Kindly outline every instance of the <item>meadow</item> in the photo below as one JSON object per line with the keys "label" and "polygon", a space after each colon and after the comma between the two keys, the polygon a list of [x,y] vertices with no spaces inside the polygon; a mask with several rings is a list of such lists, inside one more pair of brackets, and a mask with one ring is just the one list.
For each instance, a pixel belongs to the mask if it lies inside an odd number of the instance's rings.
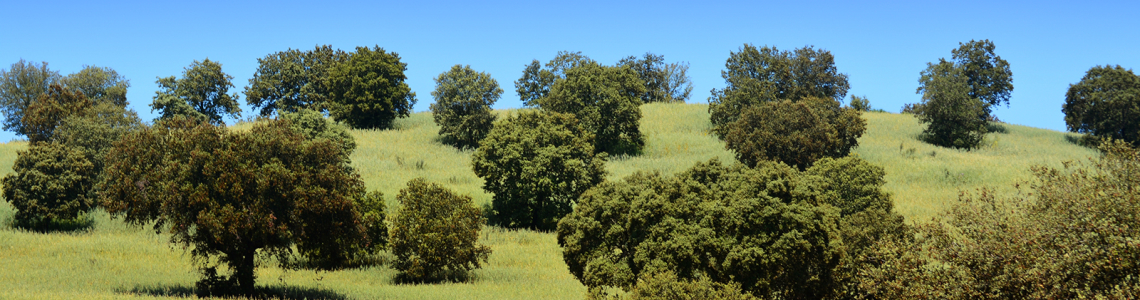
{"label": "meadow", "polygon": [[[98,210],[86,216],[94,224],[84,231],[41,233],[11,228],[13,209],[7,202],[0,201],[0,299],[163,299],[194,298],[192,287],[199,276],[186,249],[172,248],[167,235],[157,234],[149,227],[130,226]],[[1002,196],[1018,193],[1013,184],[1030,179],[1030,165],[1060,166],[1063,161],[1081,160],[1096,155],[1096,151],[1073,143],[1078,135],[1011,124],[996,124],[979,149],[969,151],[944,148],[924,143],[918,137],[923,128],[912,115],[872,112],[863,114],[869,126],[854,154],[886,169],[886,190],[892,193],[897,210],[911,222],[927,222],[955,203],[960,192],[991,186]],[[330,272],[307,270],[285,270],[272,266],[260,266],[257,271],[259,285],[284,298],[393,299],[582,299],[586,290],[565,268],[554,234],[485,227],[480,241],[494,249],[488,265],[475,272],[468,282],[417,285],[394,282],[395,271],[382,265]],[[391,208],[395,206],[394,195],[411,179],[419,177],[442,184],[459,193],[471,195],[479,206],[490,203],[492,196],[481,190],[482,180],[474,175],[469,166],[471,150],[458,150],[440,143],[430,113],[419,113],[397,121],[395,130],[352,130],[358,146],[351,159],[369,189],[382,191]],[[607,164],[608,180],[616,180],[639,171],[673,173],[715,157],[728,163],[736,160],[709,131],[707,104],[644,104],[641,129],[648,140],[642,155],[611,157]],[[17,151],[28,147],[25,142],[0,143],[0,173],[9,173]],[[501,116],[515,111],[497,111]]]}

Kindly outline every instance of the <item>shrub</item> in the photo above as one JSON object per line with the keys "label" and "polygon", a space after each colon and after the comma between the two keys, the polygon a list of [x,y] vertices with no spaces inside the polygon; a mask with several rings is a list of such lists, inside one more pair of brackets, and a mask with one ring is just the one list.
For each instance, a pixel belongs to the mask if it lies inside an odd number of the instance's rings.
{"label": "shrub", "polygon": [[717,283],[703,276],[693,280],[682,279],[670,272],[664,272],[641,278],[624,299],[635,300],[662,300],[685,299],[728,300],[749,300],[757,298],[741,291],[739,283]]}
{"label": "shrub", "polygon": [[309,109],[300,109],[295,112],[287,112],[283,111],[279,113],[279,118],[288,121],[290,129],[304,137],[307,140],[312,141],[320,139],[327,139],[341,146],[345,161],[356,148],[355,140],[345,127],[325,117],[320,113],[315,110]]}
{"label": "shrub", "polygon": [[455,65],[447,72],[441,74],[435,78],[436,88],[431,94],[437,101],[430,106],[435,123],[440,126],[439,134],[443,138],[444,142],[460,148],[477,148],[480,140],[484,138],[491,129],[496,118],[492,111],[491,107],[500,97],[503,92],[496,80],[486,73],[475,71],[468,66]]}
{"label": "shrub", "polygon": [[472,156],[472,167],[475,174],[484,180],[484,190],[493,195],[490,223],[504,227],[543,230],[553,229],[560,218],[570,212],[574,203],[584,191],[603,181],[605,174],[605,154],[595,156],[591,134],[583,129],[572,115],[546,111],[524,111],[498,122]]}
{"label": "shrub", "polygon": [[849,103],[849,107],[857,111],[866,112],[872,109],[870,105],[869,100],[865,97],[856,96],[852,96]]}
{"label": "shrub", "polygon": [[999,198],[990,190],[984,189],[974,194],[962,193],[956,206],[945,215],[945,221],[920,227],[914,239],[880,248],[874,255],[882,264],[864,270],[866,287],[885,286],[892,288],[870,289],[880,296],[911,296],[916,294],[952,290],[958,294],[939,297],[961,299],[1051,299],[1102,298],[1139,293],[1136,274],[1140,274],[1140,232],[1136,225],[1140,220],[1140,195],[1135,191],[1140,182],[1140,153],[1119,140],[1101,145],[1105,154],[1084,164],[1066,163],[1063,169],[1033,167],[1035,179],[1017,186],[1029,188],[1009,198]]}
{"label": "shrub", "polygon": [[397,117],[408,117],[416,101],[415,95],[405,81],[407,77],[404,73],[407,69],[406,63],[401,63],[398,54],[387,52],[378,46],[372,48],[364,47],[357,47],[355,52],[350,53],[345,61],[336,65],[329,76],[330,108],[330,115],[354,128],[372,128],[389,129]]}
{"label": "shrub", "polygon": [[738,119],[746,108],[767,102],[787,100],[797,101],[808,97],[825,98],[840,101],[845,97],[849,86],[846,74],[838,73],[834,61],[834,57],[826,50],[815,50],[810,46],[790,51],[780,51],[774,47],[757,47],[746,43],[738,52],[732,52],[727,60],[722,76],[727,84],[725,88],[714,91],[709,100],[710,120],[714,126],[713,131],[722,138],[727,134],[727,126]]}
{"label": "shrub", "polygon": [[847,295],[858,282],[854,273],[864,262],[853,258],[878,241],[906,232],[902,217],[895,214],[888,194],[881,191],[883,170],[853,156],[836,160],[826,159],[803,173],[778,162],[763,162],[752,169],[742,165],[724,166],[714,159],[673,176],[638,172],[618,182],[603,183],[583,194],[574,212],[559,221],[558,240],[571,273],[592,290],[605,287],[630,289],[638,278],[660,272],[671,272],[689,281],[705,275],[711,281],[724,284],[738,283],[744,291],[758,297],[797,299]]}
{"label": "shrub", "polygon": [[480,268],[481,264],[486,263],[491,250],[487,246],[478,244],[479,232],[484,221],[480,208],[474,207],[470,196],[461,196],[437,184],[428,182],[420,177],[409,182],[407,187],[401,190],[397,196],[400,206],[392,218],[390,237],[392,251],[396,258],[392,266],[409,279],[415,281],[442,279],[455,272],[465,272]]}
{"label": "shrub", "polygon": [[370,248],[365,251],[365,254],[373,253],[377,253],[386,249],[388,245],[388,228],[386,222],[386,205],[381,192],[377,191],[371,191],[361,197],[355,199],[355,203],[360,214],[363,225],[371,243]]}
{"label": "shrub", "polygon": [[981,100],[970,96],[970,88],[967,84],[967,79],[962,69],[949,62],[943,61],[938,64],[928,64],[928,68],[922,73],[922,86],[920,90],[923,94],[917,116],[920,122],[928,125],[923,132],[927,141],[933,144],[946,147],[963,148],[967,149],[978,147],[987,132],[987,104]]}
{"label": "shrub", "polygon": [[82,150],[55,143],[35,143],[26,150],[19,151],[12,172],[2,178],[4,198],[17,210],[15,217],[18,224],[34,224],[43,221],[75,219],[80,212],[84,212],[95,206],[95,199],[88,197],[88,192],[94,183],[94,166],[85,156]]}
{"label": "shrub", "polygon": [[1077,84],[1070,85],[1062,111],[1065,115],[1065,122],[1070,131],[1086,133],[1096,138],[1105,138],[1122,139],[1136,146],[1140,146],[1140,110],[1135,109],[1140,106],[1140,76],[1135,75],[1132,70],[1118,66],[1098,66],[1091,68]]}
{"label": "shrub", "polygon": [[726,148],[735,152],[738,160],[752,167],[763,161],[770,160],[780,161],[804,170],[822,157],[844,157],[858,144],[857,139],[862,135],[866,126],[858,111],[850,108],[841,108],[835,100],[820,98],[807,98],[796,102],[786,100],[778,102],[769,102],[744,109],[740,118],[724,127],[728,130],[723,137]]}
{"label": "shrub", "polygon": [[[138,225],[153,224],[156,232],[170,230],[170,242],[189,249],[204,273],[198,290],[224,294],[233,293],[250,295],[254,290],[256,256],[270,256],[283,265],[289,265],[296,251],[300,256],[320,263],[319,268],[327,269],[338,268],[363,251],[370,241],[356,202],[366,194],[364,185],[343,154],[343,146],[327,139],[308,140],[290,128],[287,121],[268,121],[256,123],[248,132],[235,132],[194,119],[176,116],[150,127],[126,134],[108,153],[104,178],[99,185],[101,201],[109,213],[123,216],[127,222]],[[217,264],[226,264],[232,272],[228,277],[218,276]]]}
{"label": "shrub", "polygon": [[582,127],[594,135],[594,152],[599,153],[603,152],[613,155],[639,153],[645,142],[639,127],[641,116],[642,95],[647,91],[636,73],[630,67],[610,67],[588,62],[565,70],[565,77],[554,82],[547,97],[534,100],[540,108],[556,112],[572,114],[578,119]]}

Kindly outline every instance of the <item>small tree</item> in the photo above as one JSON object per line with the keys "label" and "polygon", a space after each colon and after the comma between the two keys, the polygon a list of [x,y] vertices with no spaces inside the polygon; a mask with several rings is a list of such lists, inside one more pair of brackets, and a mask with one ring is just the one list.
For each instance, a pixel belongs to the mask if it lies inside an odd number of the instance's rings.
{"label": "small tree", "polygon": [[842,157],[848,155],[851,149],[859,145],[857,140],[863,133],[866,126],[858,111],[848,108],[841,108],[836,100],[821,98],[808,98],[795,102],[786,100],[779,102],[771,102],[744,109],[740,118],[726,126],[727,132],[724,138],[726,148],[735,152],[739,161],[752,167],[765,160],[775,160],[803,169],[810,167],[815,161],[825,157]]}
{"label": "small tree", "polygon": [[355,52],[350,53],[344,63],[337,64],[329,77],[331,98],[330,113],[336,120],[343,122],[354,128],[376,128],[385,129],[390,128],[397,117],[406,117],[412,112],[412,108],[416,102],[415,94],[405,82],[407,78],[404,73],[407,69],[406,63],[401,63],[398,54],[386,52],[383,48],[376,46],[372,48],[364,47],[357,47]]}
{"label": "small tree", "polygon": [[437,101],[430,106],[435,123],[440,126],[439,133],[445,142],[461,148],[477,148],[480,140],[484,138],[491,129],[496,118],[492,111],[491,107],[500,97],[503,91],[498,85],[497,81],[489,74],[475,71],[468,66],[455,65],[447,72],[441,74],[435,78],[436,88],[431,94]]}
{"label": "small tree", "polygon": [[664,63],[664,55],[656,55],[647,52],[641,59],[631,56],[622,59],[617,65],[629,67],[635,71],[644,84],[646,92],[641,97],[643,103],[663,102],[668,103],[682,103],[689,99],[693,88],[690,79],[687,74],[689,63]]}
{"label": "small tree", "polygon": [[594,135],[594,151],[598,153],[604,152],[613,155],[640,152],[645,142],[639,128],[641,116],[641,97],[645,92],[644,86],[633,70],[627,67],[609,67],[589,62],[565,70],[565,78],[555,81],[548,96],[534,101],[542,109],[574,115],[581,123],[582,127]]}
{"label": "small tree", "polygon": [[491,220],[492,224],[510,228],[529,228],[535,230],[549,230],[554,228],[557,221],[569,212],[580,194],[591,187],[603,181],[606,172],[604,166],[605,154],[595,156],[592,144],[592,135],[581,127],[572,115],[546,111],[525,111],[497,122],[472,157],[472,167],[475,174],[484,180],[483,190],[493,194]]}
{"label": "small tree", "polygon": [[727,126],[741,116],[744,109],[751,106],[767,102],[787,100],[797,101],[808,97],[825,98],[841,101],[846,95],[849,85],[846,74],[838,73],[833,56],[829,51],[814,49],[810,46],[790,51],[781,51],[775,48],[766,46],[759,48],[746,43],[740,51],[731,53],[722,72],[727,87],[713,91],[709,99],[710,120],[714,126],[713,131],[723,138],[728,131]]}
{"label": "small tree", "polygon": [[479,232],[484,221],[480,209],[474,206],[469,196],[461,196],[437,184],[428,182],[420,177],[409,182],[407,187],[401,190],[397,196],[400,206],[393,217],[390,238],[393,254],[397,256],[392,266],[401,272],[411,280],[417,281],[443,279],[457,272],[465,272],[480,268],[481,264],[486,263],[491,250],[487,246],[478,244]]}
{"label": "small tree", "polygon": [[917,116],[920,122],[927,124],[927,128],[923,132],[929,142],[939,146],[969,149],[977,147],[982,141],[987,130],[987,104],[980,99],[971,97],[967,78],[962,69],[942,59],[938,64],[928,64],[928,68],[923,72],[920,80],[921,84],[919,91],[923,93],[922,102],[918,107]]}
{"label": "small tree", "polygon": [[330,95],[328,77],[338,64],[347,59],[347,54],[340,50],[334,50],[328,44],[309,50],[290,49],[274,53],[258,59],[259,65],[244,91],[247,103],[260,111],[260,115],[269,116],[277,111],[294,112],[305,108],[321,111],[328,110]]}
{"label": "small tree", "polygon": [[[253,294],[254,289],[256,258],[259,254],[272,256],[283,265],[289,266],[294,248],[302,256],[318,262],[320,268],[335,268],[348,261],[371,242],[356,205],[357,199],[366,195],[363,183],[345,158],[342,145],[327,139],[308,140],[290,128],[287,121],[269,121],[255,124],[248,132],[234,132],[186,117],[173,117],[142,130],[129,133],[116,143],[107,158],[106,174],[99,187],[101,199],[108,212],[122,216],[132,224],[153,224],[156,232],[170,230],[170,242],[187,247],[200,266],[204,276],[198,285],[201,292]],[[214,262],[226,264],[233,273],[228,276],[219,276]]]}
{"label": "small tree", "polygon": [[960,43],[959,48],[952,50],[952,60],[957,67],[962,68],[962,74],[966,79],[966,83],[969,88],[968,97],[979,99],[986,104],[985,108],[987,117],[991,114],[993,108],[1003,103],[1008,106],[1011,93],[1013,89],[1012,80],[1012,74],[1009,63],[994,53],[995,45],[989,39],[977,41],[973,40],[967,43]]}
{"label": "small tree", "polygon": [[534,60],[524,69],[523,74],[515,83],[516,90],[525,106],[533,106],[537,105],[536,100],[547,97],[549,95],[552,85],[559,79],[565,78],[565,71],[575,67],[597,62],[579,52],[559,51],[555,58],[545,64],[545,69],[538,60]]}
{"label": "small tree", "polygon": [[3,129],[12,131],[19,135],[26,135],[27,131],[23,127],[22,119],[27,107],[43,94],[50,90],[50,85],[58,83],[60,75],[57,71],[49,70],[47,62],[38,63],[22,60],[13,64],[8,70],[0,69],[0,112],[4,114]]}
{"label": "small tree", "polygon": [[181,80],[173,76],[158,79],[156,82],[162,90],[157,92],[151,105],[152,109],[159,111],[160,115],[156,120],[167,119],[177,115],[181,115],[206,121],[216,125],[223,124],[222,118],[224,114],[235,118],[240,117],[241,109],[237,101],[239,97],[237,93],[226,94],[230,88],[234,87],[231,81],[233,77],[223,72],[221,64],[206,58],[203,62],[195,60],[189,67],[184,68]]}
{"label": "small tree", "polygon": [[22,126],[31,143],[51,141],[57,128],[66,117],[74,115],[82,115],[93,104],[80,92],[73,92],[54,83],[48,93],[41,94],[39,98],[28,105],[21,120]]}
{"label": "small tree", "polygon": [[1078,84],[1071,84],[1066,95],[1066,101],[1062,108],[1068,129],[1075,132],[1086,133],[1094,137],[1120,139],[1140,146],[1140,110],[1135,109],[1140,105],[1140,78],[1131,70],[1118,66],[1098,66],[1091,68]]}
{"label": "small tree", "polygon": [[84,212],[95,206],[95,200],[87,196],[95,177],[93,164],[85,158],[82,150],[55,143],[35,143],[27,150],[19,151],[12,172],[2,178],[4,198],[17,210],[15,217],[18,224],[32,225],[41,221],[75,219],[80,212]]}
{"label": "small tree", "polygon": [[849,107],[857,111],[866,112],[871,110],[871,107],[869,101],[866,97],[855,96],[853,95],[849,103]]}

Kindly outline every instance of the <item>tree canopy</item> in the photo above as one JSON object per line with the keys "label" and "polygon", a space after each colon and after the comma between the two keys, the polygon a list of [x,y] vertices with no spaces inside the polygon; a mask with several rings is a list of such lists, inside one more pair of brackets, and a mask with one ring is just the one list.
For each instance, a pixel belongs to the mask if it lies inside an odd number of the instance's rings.
{"label": "tree canopy", "polygon": [[22,126],[31,143],[52,141],[55,130],[62,123],[64,119],[72,115],[83,115],[92,105],[91,101],[86,98],[82,92],[72,91],[54,83],[48,92],[40,95],[37,99],[28,105],[21,120]]}
{"label": "tree canopy", "polygon": [[196,60],[183,71],[182,78],[177,78],[173,76],[159,78],[156,82],[160,89],[153,98],[152,110],[158,110],[160,115],[156,120],[167,119],[177,115],[181,115],[206,121],[216,125],[223,124],[222,117],[226,115],[236,118],[240,116],[241,109],[237,101],[239,97],[237,93],[227,94],[228,90],[234,86],[231,81],[233,77],[223,72],[221,63],[206,59],[200,62]]}
{"label": "tree canopy", "polygon": [[714,89],[709,99],[710,118],[716,133],[722,137],[728,132],[725,126],[740,117],[742,111],[747,107],[766,102],[785,100],[797,101],[806,97],[828,98],[840,101],[846,96],[849,86],[846,74],[838,73],[833,56],[830,52],[822,49],[817,50],[810,46],[790,51],[781,51],[774,47],[765,46],[758,48],[750,44],[746,44],[737,52],[731,52],[721,76],[725,79],[726,87],[722,89]]}
{"label": "tree canopy", "polygon": [[595,156],[592,141],[592,134],[581,127],[572,115],[548,111],[524,111],[496,122],[495,126],[472,156],[472,167],[475,174],[484,180],[483,189],[493,195],[489,223],[510,228],[527,228],[539,230],[552,230],[559,219],[569,212],[581,193],[604,180],[605,170],[605,154]]}
{"label": "tree canopy", "polygon": [[627,57],[618,62],[617,66],[627,66],[634,70],[644,84],[646,92],[641,97],[643,103],[663,102],[668,103],[682,103],[690,98],[692,90],[692,84],[687,74],[689,63],[665,63],[663,55],[657,55],[647,52],[640,58],[633,56]]}
{"label": "tree canopy", "polygon": [[268,116],[279,110],[293,112],[306,108],[322,111],[327,110],[331,95],[328,79],[337,64],[347,60],[347,53],[338,49],[334,50],[330,45],[322,45],[310,50],[290,49],[270,54],[258,60],[259,65],[244,91],[247,103],[257,109],[262,116]]}
{"label": "tree canopy", "polygon": [[[156,231],[170,230],[170,242],[189,248],[204,274],[199,290],[246,294],[253,293],[255,258],[259,253],[275,257],[278,262],[289,266],[294,248],[302,256],[327,263],[322,267],[334,267],[362,251],[370,242],[354,200],[365,196],[364,183],[345,159],[343,146],[328,139],[309,140],[292,130],[285,120],[258,122],[246,132],[235,132],[194,119],[180,116],[162,120],[154,126],[126,134],[108,154],[106,175],[100,185],[102,203],[111,214],[123,216],[131,224],[153,224]],[[232,273],[229,277],[219,276],[214,262],[227,264]]]}
{"label": "tree canopy", "polygon": [[50,85],[58,83],[61,77],[57,71],[49,70],[47,62],[38,63],[22,60],[11,65],[9,69],[0,69],[0,112],[4,113],[3,129],[15,132],[18,135],[28,135],[23,125],[22,119],[27,107],[38,98],[50,90]]}
{"label": "tree canopy", "polygon": [[960,43],[959,48],[952,50],[952,60],[957,67],[962,68],[962,74],[966,79],[966,83],[969,88],[968,97],[979,99],[986,104],[986,112],[988,116],[992,112],[992,108],[1004,104],[1009,105],[1009,99],[1013,89],[1012,80],[1012,74],[1009,63],[994,53],[995,45],[989,39],[977,41],[973,40],[967,43]]}
{"label": "tree canopy", "polygon": [[643,84],[631,68],[603,66],[593,62],[588,62],[565,70],[564,78],[556,80],[550,89],[548,96],[534,101],[541,109],[571,114],[579,120],[581,126],[594,135],[594,151],[599,153],[604,152],[612,155],[632,153],[639,153],[645,142],[640,130],[641,109],[641,96],[646,93]]}
{"label": "tree canopy", "polygon": [[547,97],[555,81],[565,77],[565,72],[570,69],[579,66],[597,62],[584,55],[579,51],[574,52],[566,51],[559,51],[557,55],[543,66],[538,60],[534,60],[525,67],[522,77],[515,82],[516,90],[524,104],[528,106],[537,106],[536,100]]}
{"label": "tree canopy", "polygon": [[938,64],[928,63],[927,69],[922,72],[920,80],[921,85],[919,89],[922,93],[922,102],[917,107],[917,116],[920,122],[927,124],[923,132],[927,141],[939,146],[970,149],[977,147],[981,142],[987,132],[987,104],[980,99],[972,97],[969,92],[970,88],[964,69],[944,60],[940,60]]}
{"label": "tree canopy", "polygon": [[1066,100],[1062,107],[1067,127],[1071,131],[1089,134],[1094,137],[1120,139],[1136,145],[1140,145],[1140,78],[1130,69],[1126,69],[1118,65],[1114,66],[1105,66],[1092,67],[1078,83],[1070,85],[1066,95]]}
{"label": "tree canopy", "polygon": [[337,64],[329,78],[331,98],[330,115],[354,128],[376,128],[385,129],[390,128],[397,117],[406,117],[412,112],[412,108],[416,102],[415,94],[405,82],[407,78],[404,73],[407,69],[407,64],[401,62],[398,54],[393,52],[389,53],[379,46],[371,47],[357,47],[355,52],[349,53],[345,62]]}
{"label": "tree canopy", "polygon": [[760,104],[744,109],[740,118],[726,126],[728,131],[724,138],[726,148],[734,152],[738,160],[748,166],[755,166],[763,161],[770,160],[779,161],[802,170],[808,168],[818,160],[825,157],[837,158],[847,156],[853,148],[858,146],[858,139],[865,132],[866,122],[862,119],[860,111],[850,108],[842,108],[838,102],[829,98],[808,97],[796,102],[785,100]]}
{"label": "tree canopy", "polygon": [[83,93],[89,99],[94,102],[106,102],[121,106],[127,106],[128,102],[126,96],[127,91],[130,86],[129,80],[124,77],[114,70],[108,67],[99,67],[87,65],[77,73],[70,74],[65,77],[61,78],[60,83],[66,88]]}
{"label": "tree canopy", "polygon": [[431,93],[436,102],[430,106],[435,123],[440,126],[439,134],[445,142],[461,148],[477,148],[480,142],[491,129],[496,118],[490,107],[501,97],[503,91],[496,81],[490,74],[473,70],[470,66],[455,65],[449,71],[442,73],[435,78],[436,86],[435,90]]}

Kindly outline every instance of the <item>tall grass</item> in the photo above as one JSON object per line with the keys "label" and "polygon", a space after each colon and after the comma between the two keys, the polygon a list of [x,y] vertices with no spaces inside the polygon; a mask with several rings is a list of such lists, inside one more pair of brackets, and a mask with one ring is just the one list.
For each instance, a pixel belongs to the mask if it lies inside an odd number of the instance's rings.
{"label": "tall grass", "polygon": [[[128,226],[98,210],[89,215],[95,225],[83,232],[37,233],[11,228],[6,221],[0,227],[0,299],[71,299],[176,298],[192,297],[192,288],[198,276],[185,249],[171,247],[167,235],[157,235],[151,229]],[[922,221],[947,208],[960,191],[989,185],[1004,193],[1013,193],[1012,183],[1029,178],[1028,166],[1036,164],[1057,165],[1064,160],[1075,160],[1094,155],[1095,151],[1068,142],[1069,134],[1015,125],[1004,125],[1004,133],[989,134],[982,148],[971,151],[955,150],[928,145],[916,139],[922,129],[912,116],[886,113],[867,113],[868,129],[854,153],[887,169],[887,190],[893,193],[898,210],[909,219]],[[481,241],[493,249],[488,266],[475,272],[469,282],[417,285],[394,283],[395,271],[383,266],[328,272],[305,270],[284,270],[270,265],[257,268],[258,284],[285,298],[318,297],[358,299],[580,299],[586,290],[567,270],[553,234],[488,228],[484,229]],[[382,191],[392,206],[396,192],[413,178],[422,177],[474,198],[478,205],[490,202],[491,196],[481,189],[482,182],[470,169],[471,150],[460,150],[441,144],[429,113],[418,113],[396,122],[395,130],[352,130],[358,146],[351,158],[369,189]],[[638,171],[672,173],[689,168],[695,163],[717,157],[728,164],[736,160],[709,131],[707,104],[649,104],[642,107],[642,127],[647,143],[642,155],[614,157],[607,163],[608,178],[613,181]],[[0,143],[0,173],[10,172],[17,150],[26,148],[26,142]],[[13,212],[9,203],[0,201],[0,221],[10,220]],[[513,111],[498,111],[502,116]]]}

